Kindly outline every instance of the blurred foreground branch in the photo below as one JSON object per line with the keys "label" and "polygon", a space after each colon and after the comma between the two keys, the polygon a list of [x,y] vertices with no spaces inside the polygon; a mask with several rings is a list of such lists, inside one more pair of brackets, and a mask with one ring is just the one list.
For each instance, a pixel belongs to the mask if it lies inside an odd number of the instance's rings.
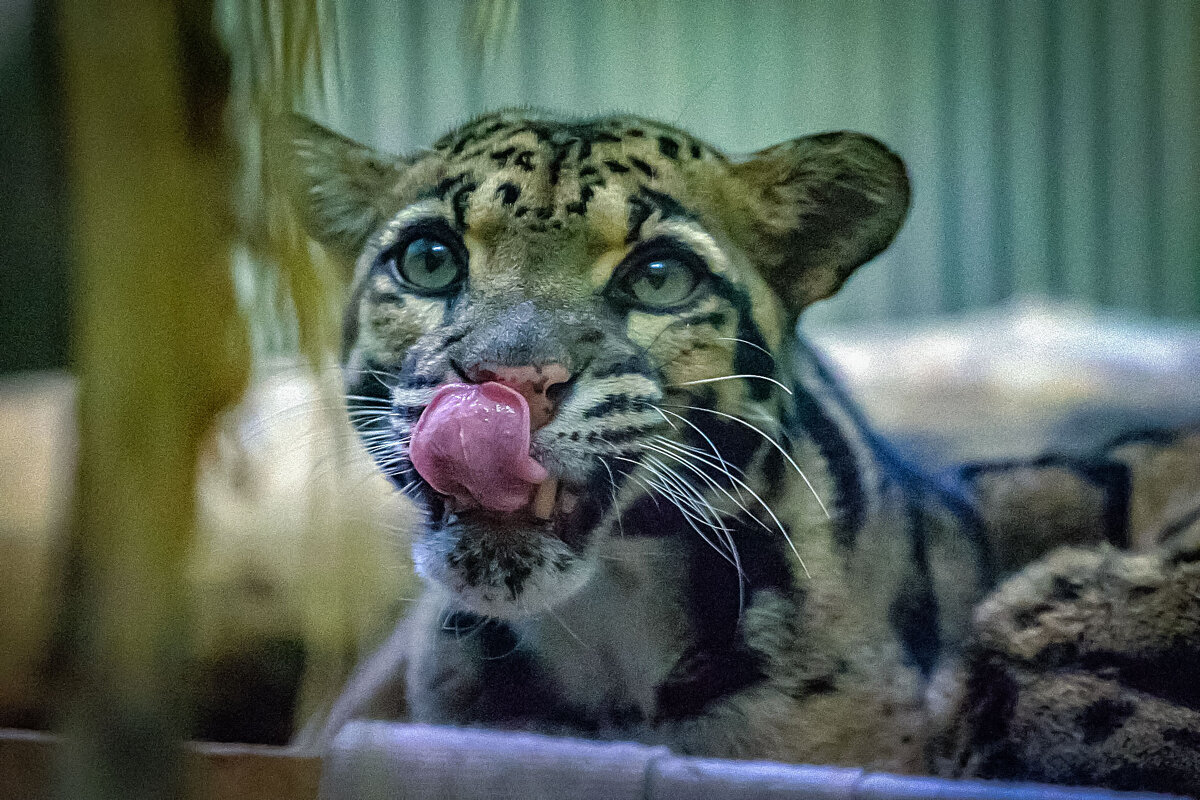
{"label": "blurred foreground branch", "polygon": [[70,742],[60,774],[59,796],[73,798],[159,798],[180,796],[178,744],[187,722],[183,674],[190,615],[182,576],[194,529],[194,479],[198,448],[215,414],[241,394],[248,370],[247,340],[234,298],[229,266],[234,228],[229,202],[234,163],[222,131],[229,79],[228,63],[213,34],[211,1],[62,0],[59,13],[78,296],[75,358],[79,380],[79,470],[70,580],[65,601],[67,707],[63,724]]}

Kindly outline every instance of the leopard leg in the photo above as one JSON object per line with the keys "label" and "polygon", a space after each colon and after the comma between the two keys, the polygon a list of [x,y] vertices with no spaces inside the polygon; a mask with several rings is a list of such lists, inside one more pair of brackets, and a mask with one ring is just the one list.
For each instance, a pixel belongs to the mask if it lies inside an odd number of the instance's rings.
{"label": "leopard leg", "polygon": [[1011,578],[978,608],[955,718],[935,760],[940,771],[953,776],[1032,780],[1200,795],[1200,682],[1196,678],[1200,657],[1200,531],[1197,527],[1147,555],[1132,555],[1111,549],[1060,549]]}

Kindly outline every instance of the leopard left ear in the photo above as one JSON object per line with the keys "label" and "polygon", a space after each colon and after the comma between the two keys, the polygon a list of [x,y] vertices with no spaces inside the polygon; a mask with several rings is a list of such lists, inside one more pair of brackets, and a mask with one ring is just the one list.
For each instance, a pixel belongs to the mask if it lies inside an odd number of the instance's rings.
{"label": "leopard left ear", "polygon": [[880,142],[866,135],[849,132],[834,132],[800,138],[763,150],[733,167],[729,194],[739,218],[728,222],[793,316],[811,303],[834,294],[857,267],[884,251],[898,232],[909,208],[910,186],[903,161]]}
{"label": "leopard left ear", "polygon": [[281,129],[286,135],[284,158],[289,158],[289,198],[309,235],[331,251],[352,261],[357,258],[367,239],[399,205],[397,190],[410,164],[407,160],[378,152],[330,130],[297,113],[281,123]]}

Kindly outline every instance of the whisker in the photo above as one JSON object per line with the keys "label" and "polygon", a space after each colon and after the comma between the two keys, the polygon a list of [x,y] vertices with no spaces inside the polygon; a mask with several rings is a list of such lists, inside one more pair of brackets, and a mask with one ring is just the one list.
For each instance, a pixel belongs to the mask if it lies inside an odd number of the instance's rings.
{"label": "whisker", "polygon": [[388,405],[373,406],[361,405],[349,405],[344,410],[347,416],[352,417],[368,415],[373,415],[385,417],[389,414],[391,409]]}
{"label": "whisker", "polygon": [[[671,459],[679,463],[703,479],[705,483],[725,496],[747,515],[766,529],[771,529],[748,509],[740,495],[736,498],[725,488],[720,485],[713,477],[687,459],[693,455],[676,453],[657,443],[645,443],[644,447]],[[701,461],[700,463],[706,466],[713,466],[712,461]]]}
{"label": "whisker", "polygon": [[320,417],[327,414],[332,415],[340,422],[345,407],[339,402],[330,402],[317,398],[306,398],[297,402],[290,402],[263,414],[261,407],[267,403],[252,400],[247,407],[253,410],[245,426],[250,433],[256,435],[264,433],[274,423],[287,423],[291,418],[307,416]]}
{"label": "whisker", "polygon": [[832,518],[827,508],[812,484],[803,471],[788,452],[773,438],[760,429],[743,419],[734,415],[712,409],[694,406],[683,406],[664,404],[673,407],[710,413],[739,423],[749,428],[757,433],[773,446],[788,462],[802,479],[818,503],[827,518]]}
{"label": "whisker", "polygon": [[674,430],[678,430],[677,426],[669,419],[663,411],[656,406],[651,406],[654,410],[658,412],[665,422]]}
{"label": "whisker", "polygon": [[[740,576],[745,578],[734,546],[732,555],[726,552],[698,527],[702,525],[712,529],[714,533],[731,535],[731,531],[712,516],[714,509],[700,495],[688,496],[680,484],[693,492],[696,490],[672,470],[666,469],[679,483],[672,483],[670,478],[654,467],[618,456],[620,460],[630,461],[660,478],[663,482],[651,480],[642,484],[659,491],[656,493],[668,500],[679,510],[690,527],[720,555],[738,570]],[[697,497],[704,505],[697,502]]]}
{"label": "whisker", "polygon": [[391,404],[388,398],[355,394],[342,394],[341,397],[346,400],[367,405],[378,405],[387,406]]}
{"label": "whisker", "polygon": [[548,602],[543,609],[548,614],[582,647],[588,650],[594,650],[594,648],[584,642],[565,622],[553,609]]}
{"label": "whisker", "polygon": [[669,480],[692,504],[698,513],[702,515],[708,525],[721,532],[727,534],[731,533],[730,529],[720,521],[722,516],[727,516],[729,512],[724,512],[716,507],[705,497],[701,491],[683,476],[654,456],[647,456],[646,461],[657,470],[657,474],[665,480]]}
{"label": "whisker", "polygon": [[618,487],[612,469],[603,457],[597,459],[607,472],[610,484],[610,492],[613,503],[613,512],[616,516],[617,523],[622,537],[625,535],[621,511],[619,506],[618,493]]}
{"label": "whisker", "polygon": [[789,395],[793,395],[793,391],[783,383],[772,377],[754,374],[737,374],[732,375],[687,381],[676,384],[668,385],[664,388],[673,388],[710,383],[728,380],[753,378],[765,380],[774,384]]}
{"label": "whisker", "polygon": [[[804,572],[806,577],[811,579],[811,574],[808,569],[805,562],[788,530],[779,519],[770,506],[747,482],[735,477],[726,471],[725,474],[738,485],[745,489],[768,514],[784,537]],[[752,513],[739,503],[738,505],[755,521],[768,530],[771,529],[758,516]],[[657,437],[662,443],[678,446],[678,444],[662,437]],[[696,457],[705,459],[704,463],[712,466],[712,461],[702,454],[696,454]],[[695,470],[694,466],[688,465],[691,469]]]}
{"label": "whisker", "polygon": [[[716,547],[706,534],[696,528],[697,523],[710,527],[714,525],[702,517],[700,512],[693,501],[668,484],[653,480],[637,481],[648,488],[653,495],[660,495],[671,502],[685,518],[689,525],[707,542],[715,548]],[[643,464],[637,464],[654,476],[655,470]]]}
{"label": "whisker", "polygon": [[360,433],[358,437],[360,444],[371,446],[386,443],[391,445],[400,446],[408,444],[409,439],[400,439],[395,437],[390,430],[374,430]]}
{"label": "whisker", "polygon": [[[685,517],[689,523],[694,529],[696,523],[711,527],[710,523],[701,516],[690,499],[680,494],[678,490],[668,484],[653,479],[639,480],[642,485],[649,489],[652,497],[661,496],[671,502]],[[656,474],[655,470],[639,463],[640,466],[652,475]],[[697,530],[705,540],[715,547],[705,534]]]}
{"label": "whisker", "polygon": [[715,339],[719,341],[730,341],[739,342],[755,349],[765,354],[774,361],[775,355],[765,348],[755,343],[736,337],[730,337],[722,336]]}
{"label": "whisker", "polygon": [[[653,463],[664,473],[668,474],[688,489],[696,500],[703,503],[706,519],[714,520],[708,523],[727,546],[732,558],[731,562],[739,575],[739,617],[744,603],[744,586],[746,578],[740,562],[740,558],[731,529],[715,521],[719,519],[721,512],[695,487],[683,477],[651,455],[647,460]],[[711,477],[685,463],[690,469],[733,500],[732,496],[713,481]]]}
{"label": "whisker", "polygon": [[449,623],[454,614],[448,602],[442,621],[440,626],[441,630],[454,633],[456,641],[461,641],[465,638],[469,638],[475,635],[483,628],[487,621],[485,617],[480,617],[476,622],[466,629],[461,628],[457,623],[452,626]]}
{"label": "whisker", "polygon": [[[673,412],[665,412],[671,414],[690,427],[703,438],[717,458],[725,468],[726,474],[729,474],[728,470],[729,464],[720,453],[712,439],[700,428],[685,417]],[[663,415],[664,411],[656,406],[652,406]]]}
{"label": "whisker", "polygon": [[390,388],[397,380],[399,376],[393,373],[386,372],[366,367],[347,368],[343,367],[338,370],[343,373],[347,372],[358,375],[366,375],[375,378],[382,385]]}

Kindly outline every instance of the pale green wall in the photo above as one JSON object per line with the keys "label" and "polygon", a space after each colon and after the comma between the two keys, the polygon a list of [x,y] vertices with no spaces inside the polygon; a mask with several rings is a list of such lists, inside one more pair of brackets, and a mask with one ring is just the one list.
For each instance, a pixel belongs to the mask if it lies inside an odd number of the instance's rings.
{"label": "pale green wall", "polygon": [[421,146],[478,111],[527,103],[581,114],[618,109],[664,118],[733,151],[751,150],[803,133],[842,128],[864,130],[889,142],[909,162],[916,193],[911,218],[893,248],[852,280],[842,296],[816,311],[821,321],[924,315],[989,305],[1028,293],[1071,298],[1155,314],[1198,317],[1200,309],[1200,2],[1193,0],[817,0],[737,2],[721,0],[518,0],[514,34],[494,62],[477,71],[460,37],[461,0],[362,0],[340,6],[346,81],[340,120],[353,136],[403,152]]}

